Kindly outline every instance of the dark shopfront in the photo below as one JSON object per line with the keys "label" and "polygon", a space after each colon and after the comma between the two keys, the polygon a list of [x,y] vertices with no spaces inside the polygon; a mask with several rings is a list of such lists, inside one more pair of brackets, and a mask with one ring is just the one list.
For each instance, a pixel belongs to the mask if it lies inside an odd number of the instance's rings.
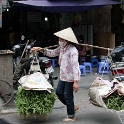
{"label": "dark shopfront", "polygon": [[[17,35],[16,42],[19,43],[20,39],[19,35],[24,34],[27,39],[29,39],[30,35],[35,33],[36,34],[38,35],[40,42],[41,43],[43,47],[50,45],[56,44],[55,41],[49,42],[49,40],[53,40],[55,38],[50,34],[53,34],[53,32],[57,31],[59,27],[58,22],[58,14],[54,13],[43,12],[40,10],[35,9],[31,7],[24,7],[22,10],[22,6],[21,8],[12,8],[8,10],[10,11],[4,11],[3,14],[3,22],[1,32],[1,42],[0,49],[7,49],[7,42],[8,38],[7,36],[9,33],[9,28],[12,27],[14,28],[14,31]],[[46,19],[48,20],[45,20]]]}
{"label": "dark shopfront", "polygon": [[[112,47],[115,45],[115,41],[116,37],[114,37],[113,33],[115,33],[116,34],[112,28],[113,28],[111,17],[115,14],[111,15],[112,11],[110,10],[114,9],[110,6],[106,7],[100,7],[88,10],[84,10],[80,12],[64,12],[66,13],[60,12],[59,13],[53,12],[46,12],[39,10],[39,8],[30,7],[26,6],[26,7],[20,9],[18,8],[12,9],[8,12],[3,13],[3,22],[4,22],[3,26],[4,32],[7,32],[9,27],[12,26],[14,27],[16,32],[19,32],[24,33],[27,38],[28,38],[29,34],[34,33],[34,32],[40,35],[40,46],[44,46],[43,47],[56,44],[57,38],[56,40],[54,36],[53,35],[54,32],[67,27],[72,27],[77,33],[77,38],[80,32],[85,35],[85,40],[90,44],[92,44],[105,47]],[[104,12],[106,11],[108,13],[103,16],[101,16],[102,14],[99,13]],[[103,36],[107,36],[103,39],[103,37],[101,42],[99,42],[99,40]],[[94,50],[94,54],[99,53],[97,48],[97,51]],[[31,16],[35,13],[37,14],[37,17]],[[0,48],[1,49],[2,48],[3,50],[3,44],[5,44],[5,41]],[[103,52],[99,54],[106,54],[106,53],[102,51]],[[45,21],[46,17],[49,20]],[[119,25],[120,21],[118,24],[118,22],[115,24]],[[52,38],[52,41],[48,40]],[[108,43],[103,42],[105,41]],[[116,20],[113,21],[116,22]],[[73,10],[75,9],[70,9]],[[115,25],[114,28],[115,30]],[[107,42],[112,42],[110,43]]]}

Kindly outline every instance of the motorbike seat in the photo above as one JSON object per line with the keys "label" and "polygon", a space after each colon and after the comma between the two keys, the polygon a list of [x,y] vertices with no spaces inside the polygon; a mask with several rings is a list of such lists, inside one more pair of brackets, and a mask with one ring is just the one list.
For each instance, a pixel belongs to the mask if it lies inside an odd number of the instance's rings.
{"label": "motorbike seat", "polygon": [[29,58],[21,58],[23,59],[19,62],[22,64],[33,59]]}

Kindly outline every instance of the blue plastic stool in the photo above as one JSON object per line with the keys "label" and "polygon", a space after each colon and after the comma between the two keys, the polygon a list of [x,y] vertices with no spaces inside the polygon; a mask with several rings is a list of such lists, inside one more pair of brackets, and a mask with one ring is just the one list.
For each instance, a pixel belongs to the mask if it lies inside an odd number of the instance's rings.
{"label": "blue plastic stool", "polygon": [[90,62],[84,62],[83,65],[85,66],[86,72],[90,72],[91,74],[92,70],[92,67]]}
{"label": "blue plastic stool", "polygon": [[97,67],[98,65],[98,59],[96,58],[91,58],[90,60],[92,67]]}
{"label": "blue plastic stool", "polygon": [[102,62],[106,62],[106,60],[102,59],[103,60],[99,60]]}
{"label": "blue plastic stool", "polygon": [[84,65],[79,65],[81,73],[81,75],[87,76],[86,75],[86,70]]}
{"label": "blue plastic stool", "polygon": [[52,67],[54,67],[58,66],[57,59],[50,59],[52,64]]}
{"label": "blue plastic stool", "polygon": [[98,73],[102,74],[103,73],[109,74],[109,64],[106,62],[99,62],[98,65]]}
{"label": "blue plastic stool", "polygon": [[79,59],[81,65],[82,64],[83,64],[84,61],[85,63],[86,59],[85,57],[80,57],[80,61]]}

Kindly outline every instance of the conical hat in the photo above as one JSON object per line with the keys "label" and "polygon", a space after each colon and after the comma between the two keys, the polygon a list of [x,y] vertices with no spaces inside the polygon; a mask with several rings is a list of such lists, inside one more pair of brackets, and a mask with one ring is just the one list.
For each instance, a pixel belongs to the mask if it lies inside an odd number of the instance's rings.
{"label": "conical hat", "polygon": [[69,27],[69,28],[64,29],[53,34],[55,35],[56,35],[56,36],[71,42],[74,43],[78,44],[77,38],[76,37],[72,29],[72,28]]}

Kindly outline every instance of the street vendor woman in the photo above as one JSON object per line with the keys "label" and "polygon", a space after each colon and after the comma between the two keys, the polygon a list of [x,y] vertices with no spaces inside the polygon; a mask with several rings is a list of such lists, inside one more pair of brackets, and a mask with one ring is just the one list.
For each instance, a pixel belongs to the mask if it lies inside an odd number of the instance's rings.
{"label": "street vendor woman", "polygon": [[78,82],[80,79],[80,72],[78,60],[78,51],[75,46],[79,43],[78,42],[74,33],[72,29],[70,27],[63,30],[59,31],[53,34],[56,35],[58,38],[59,36],[59,47],[54,49],[44,49],[40,47],[33,47],[30,51],[30,53],[34,51],[38,51],[43,52],[44,55],[51,57],[59,56],[60,74],[60,79],[57,86],[56,93],[56,94],[61,102],[65,105],[66,105],[67,109],[67,114],[68,116],[61,121],[65,122],[70,121],[74,121],[76,120],[75,111],[79,109],[80,108],[76,105],[74,105],[74,100],[73,91],[77,92],[79,89]]}

